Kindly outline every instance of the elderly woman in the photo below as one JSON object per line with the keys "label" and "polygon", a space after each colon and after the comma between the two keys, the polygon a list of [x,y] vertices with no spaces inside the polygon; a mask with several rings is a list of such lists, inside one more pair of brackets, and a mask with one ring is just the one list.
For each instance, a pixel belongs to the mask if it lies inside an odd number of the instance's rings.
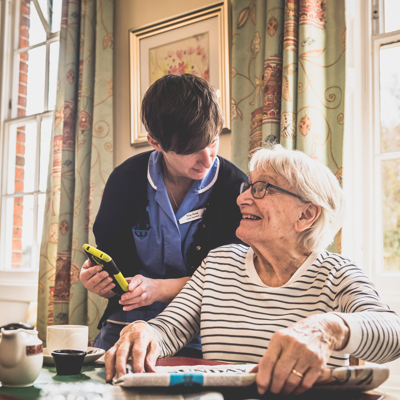
{"label": "elderly woman", "polygon": [[220,247],[210,252],[192,278],[164,312],[148,323],[136,322],[123,329],[119,340],[106,354],[106,380],[111,380],[115,373],[124,375],[127,356],[132,355],[134,372],[153,371],[157,358],[172,356],[200,332],[204,359],[257,363],[257,384],[260,395],[270,389],[271,393],[301,394],[316,382],[326,367],[349,365],[349,354],[376,363],[389,362],[400,355],[400,318],[381,301],[372,283],[354,263],[338,254],[329,253],[325,249],[343,224],[344,196],[336,178],[328,168],[300,152],[284,150],[280,145],[272,149],[258,151],[250,162],[251,184],[243,183],[237,202],[243,216],[236,233],[239,238],[251,247],[235,244]]}

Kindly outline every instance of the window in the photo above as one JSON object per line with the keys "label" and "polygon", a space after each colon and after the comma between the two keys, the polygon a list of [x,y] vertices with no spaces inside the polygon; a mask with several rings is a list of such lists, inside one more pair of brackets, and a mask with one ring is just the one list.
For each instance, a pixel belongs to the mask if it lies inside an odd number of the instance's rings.
{"label": "window", "polygon": [[2,3],[2,22],[4,27],[2,40],[3,56],[2,103],[2,152],[0,248],[0,271],[38,271],[39,255],[51,141],[51,135],[57,85],[57,72],[62,0],[15,0]]}
{"label": "window", "polygon": [[374,96],[373,109],[374,123],[373,127],[374,145],[374,177],[376,193],[376,204],[380,205],[377,209],[377,239],[380,246],[380,261],[376,272],[386,274],[400,274],[400,68],[400,21],[396,16],[400,11],[400,2],[396,0],[386,0],[373,4],[374,23],[372,26],[373,82]]}
{"label": "window", "polygon": [[[346,221],[343,231],[343,254],[356,262],[374,282],[383,302],[400,315],[400,215],[400,123],[399,76],[400,54],[400,20],[396,17],[400,10],[400,2],[396,0],[346,0],[347,45],[346,56],[346,103],[344,149],[344,186],[347,203],[347,212]],[[390,376],[384,385],[384,390],[398,390],[400,379],[400,359],[387,364],[390,369]]]}

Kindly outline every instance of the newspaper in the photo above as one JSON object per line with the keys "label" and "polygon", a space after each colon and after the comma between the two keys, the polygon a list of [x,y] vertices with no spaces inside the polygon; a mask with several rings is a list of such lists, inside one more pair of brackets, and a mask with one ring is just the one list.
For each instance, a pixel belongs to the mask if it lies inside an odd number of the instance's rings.
{"label": "newspaper", "polygon": [[[249,372],[258,364],[225,364],[219,365],[172,366],[170,367],[160,366],[155,367],[157,373],[129,373],[117,379],[114,379],[113,384],[125,387],[151,387],[155,386],[160,387],[174,387],[178,386],[185,387],[242,387],[252,385],[256,379],[256,373]],[[329,374],[325,375],[323,381],[318,381],[313,388],[315,390],[351,390],[364,391],[373,389],[381,385],[389,377],[389,370],[386,366],[370,366],[344,367],[331,369]]]}
{"label": "newspaper", "polygon": [[375,389],[388,379],[389,375],[389,367],[378,365],[373,365],[371,366],[363,366],[343,367],[331,369],[330,376],[325,379],[314,384],[313,389],[316,390],[346,390],[365,391]]}
{"label": "newspaper", "polygon": [[256,377],[256,373],[249,373],[250,370],[256,366],[256,364],[225,364],[212,366],[206,365],[184,366],[163,367],[159,366],[155,367],[156,373],[129,373],[115,380],[113,384],[129,387],[164,386],[184,386],[188,387],[201,386],[213,387],[230,386],[248,386],[255,382]]}

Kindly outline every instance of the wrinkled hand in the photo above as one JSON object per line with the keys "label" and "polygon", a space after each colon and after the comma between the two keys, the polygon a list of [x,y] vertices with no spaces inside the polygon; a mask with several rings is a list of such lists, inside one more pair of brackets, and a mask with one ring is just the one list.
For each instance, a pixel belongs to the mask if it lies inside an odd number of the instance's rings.
{"label": "wrinkled hand", "polygon": [[80,279],[86,289],[100,296],[108,298],[112,297],[116,294],[110,290],[115,287],[112,279],[107,272],[103,270],[101,266],[95,265],[88,259],[83,265],[80,272]]}
{"label": "wrinkled hand", "polygon": [[129,355],[132,355],[134,373],[151,372],[155,372],[155,364],[161,352],[161,348],[159,346],[155,335],[149,326],[143,322],[137,322],[125,327],[120,334],[120,338],[113,347],[106,352],[105,357],[106,382],[111,382],[114,376],[117,375],[117,378],[126,374],[126,365]]}
{"label": "wrinkled hand", "polygon": [[[131,278],[127,278],[127,282],[129,283],[129,292],[128,292],[121,296],[120,304],[124,306],[123,309],[125,311],[129,311],[141,307],[152,304],[156,301],[159,301],[159,296],[161,292],[160,284],[160,280],[153,279],[145,277],[141,275],[137,275]],[[164,285],[168,285],[167,284],[164,280]]]}
{"label": "wrinkled hand", "polygon": [[[340,350],[345,347],[349,337],[349,328],[342,318],[333,313],[315,315],[298,322],[287,328],[277,331],[272,337],[268,348],[258,366],[254,368],[252,372],[258,372],[256,381],[259,394],[263,394],[269,389],[272,393],[295,394],[300,394],[312,387],[317,380],[324,380],[329,373],[326,365],[333,350]],[[304,376],[299,376],[292,372],[293,369]]]}

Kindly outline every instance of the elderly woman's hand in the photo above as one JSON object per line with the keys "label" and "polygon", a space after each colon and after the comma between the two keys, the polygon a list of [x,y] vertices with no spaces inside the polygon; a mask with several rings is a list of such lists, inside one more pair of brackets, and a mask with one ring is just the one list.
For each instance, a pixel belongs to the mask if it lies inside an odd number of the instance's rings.
{"label": "elderly woman's hand", "polygon": [[349,328],[342,318],[332,313],[314,315],[298,322],[288,328],[276,332],[272,337],[268,348],[259,364],[253,371],[258,372],[256,381],[259,394],[264,394],[268,389],[273,393],[300,394],[312,387],[315,382],[323,377],[327,362],[333,350],[340,350],[345,347],[349,338]]}
{"label": "elderly woman's hand", "polygon": [[134,373],[151,372],[155,372],[155,364],[161,352],[155,334],[145,322],[136,322],[123,328],[120,334],[120,338],[111,349],[106,352],[105,357],[106,381],[110,383],[116,374],[117,378],[126,374],[126,365],[129,355],[132,355]]}

